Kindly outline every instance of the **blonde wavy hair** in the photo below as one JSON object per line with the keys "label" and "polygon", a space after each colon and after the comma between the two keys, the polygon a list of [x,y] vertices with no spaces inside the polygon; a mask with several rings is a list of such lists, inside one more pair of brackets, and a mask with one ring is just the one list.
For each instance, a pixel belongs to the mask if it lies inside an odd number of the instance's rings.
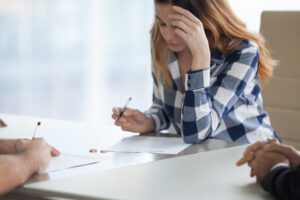
{"label": "blonde wavy hair", "polygon": [[[249,40],[254,42],[258,45],[259,51],[259,57],[258,68],[259,78],[262,83],[264,83],[272,76],[274,67],[276,66],[276,61],[272,60],[270,53],[265,44],[264,38],[259,34],[255,34],[248,31],[245,24],[234,14],[227,0],[155,0],[155,4],[167,4],[176,5],[188,10],[193,14],[200,19],[203,24],[209,42],[210,48],[216,48],[223,54],[228,55],[238,48],[243,40]],[[161,34],[157,20],[156,19],[151,30],[151,42],[152,64],[154,75],[156,80],[170,88],[172,87],[172,78],[168,68],[168,49],[164,39]]]}

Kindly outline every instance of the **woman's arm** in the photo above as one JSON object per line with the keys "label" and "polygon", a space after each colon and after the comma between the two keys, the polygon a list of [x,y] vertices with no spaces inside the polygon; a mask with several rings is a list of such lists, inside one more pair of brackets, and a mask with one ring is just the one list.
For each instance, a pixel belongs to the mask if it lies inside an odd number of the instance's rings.
{"label": "woman's arm", "polygon": [[147,115],[152,118],[155,123],[155,131],[160,131],[169,128],[170,124],[169,118],[168,117],[163,107],[163,105],[161,96],[158,86],[159,88],[158,83],[154,75],[155,74],[152,74],[153,78],[153,96],[152,105],[148,111],[146,111],[146,115]]}
{"label": "woman's arm", "polygon": [[230,111],[244,92],[247,85],[254,79],[257,72],[258,58],[258,48],[254,44],[245,41],[241,44],[240,48],[233,53],[226,60],[222,66],[223,70],[218,76],[214,85],[210,85],[210,69],[204,69],[188,72],[186,76],[186,92],[184,97],[182,113],[182,130],[184,141],[188,143],[200,143],[211,135],[219,126],[223,116],[229,111]]}

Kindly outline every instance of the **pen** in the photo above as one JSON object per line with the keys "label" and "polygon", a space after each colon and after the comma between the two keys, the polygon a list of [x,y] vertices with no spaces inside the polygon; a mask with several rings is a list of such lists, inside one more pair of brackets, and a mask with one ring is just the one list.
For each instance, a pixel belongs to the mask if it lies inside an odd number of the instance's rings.
{"label": "pen", "polygon": [[121,110],[120,114],[117,116],[116,121],[118,121],[123,115],[129,103],[132,99],[131,97],[130,97],[125,105]]}
{"label": "pen", "polygon": [[32,138],[33,139],[37,138],[36,137],[37,128],[41,125],[41,122],[38,122],[34,130]]}

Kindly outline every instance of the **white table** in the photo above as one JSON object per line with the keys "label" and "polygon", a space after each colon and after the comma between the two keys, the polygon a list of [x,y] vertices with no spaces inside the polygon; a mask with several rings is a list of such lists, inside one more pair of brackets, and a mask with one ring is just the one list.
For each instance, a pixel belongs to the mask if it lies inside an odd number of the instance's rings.
{"label": "white table", "polygon": [[[232,175],[233,179],[227,179],[233,183],[236,181],[237,186],[239,190],[232,190],[242,193],[243,190],[246,194],[249,189],[260,194],[266,194],[261,191],[260,187],[254,184],[254,179],[248,178],[249,170],[247,167],[243,168],[238,168],[234,166],[235,161],[242,153],[242,149],[232,151],[231,157],[226,157],[218,156],[224,151],[218,151],[218,153],[210,152],[217,157],[217,161],[207,160],[209,154],[204,152],[236,146],[239,144],[217,140],[208,140],[200,145],[193,145],[188,148],[176,156],[141,153],[119,153],[97,154],[96,156],[109,158],[106,162],[96,164],[52,173],[35,176],[22,187],[8,195],[13,200],[15,195],[36,195],[40,197],[51,196],[66,196],[79,197],[84,196],[84,199],[92,198],[97,199],[98,197],[109,198],[121,197],[123,194],[121,187],[128,188],[132,184],[143,185],[151,186],[152,184],[157,185],[161,185],[161,174],[174,164],[179,166],[187,159],[197,159],[192,156],[199,157],[202,161],[197,164],[193,164],[199,173],[194,172],[197,178],[193,179],[193,176],[182,177],[180,176],[176,178],[191,178],[191,182],[197,182],[199,177],[206,175],[205,171],[209,169],[212,174],[221,172],[225,175]],[[61,150],[62,152],[81,155],[90,155],[89,148],[106,148],[118,142],[125,137],[131,136],[133,134],[123,132],[112,124],[104,126],[98,125],[77,123],[59,120],[43,119],[22,116],[6,115],[0,115],[7,123],[9,127],[0,129],[0,138],[15,138],[22,137],[31,138],[33,130],[37,122],[41,120],[42,124],[37,133],[38,136],[43,137],[51,144]],[[90,190],[84,190],[84,188],[94,188],[88,183],[89,179],[95,184],[103,186],[103,190],[95,189],[103,192],[93,194]],[[72,185],[73,180],[76,185],[76,189],[69,187],[74,193],[67,190],[60,191],[60,187],[52,187],[54,183],[61,184],[67,187]],[[214,177],[211,182],[207,182],[207,193],[214,193],[218,190],[210,191],[208,188],[219,184]],[[227,167],[231,166],[232,172],[226,173],[226,169],[222,168],[222,158],[227,165]],[[154,186],[153,195],[160,194],[158,190],[162,187]],[[131,192],[141,191],[137,198],[145,192],[150,193],[146,188]],[[144,173],[144,169],[152,173],[152,168],[155,169],[150,177]],[[133,177],[130,184],[125,184],[125,178],[129,178]],[[184,186],[180,182],[173,180],[173,185],[176,189],[176,184]],[[160,167],[166,165],[159,174],[155,174]],[[108,180],[105,176],[109,174],[112,176]],[[149,163],[145,165],[136,166],[136,164]],[[183,176],[186,171],[178,171]],[[166,158],[179,157],[179,160]],[[193,160],[186,162],[193,163],[198,163]],[[239,175],[232,171],[239,170]],[[97,180],[104,175],[105,179]],[[122,196],[130,199],[133,196]],[[188,154],[195,154],[186,158]],[[150,179],[143,179],[144,175]],[[113,196],[114,193],[121,196]],[[186,168],[175,168],[179,170]],[[119,180],[118,177],[125,177]],[[245,185],[246,182],[250,184],[252,185]],[[110,186],[114,186],[110,191]],[[121,191],[116,191],[118,187]],[[149,180],[154,183],[148,183]],[[166,182],[172,185],[170,181]],[[118,185],[120,183],[126,186]],[[229,193],[233,188],[231,186]],[[142,170],[141,173],[136,171]],[[122,172],[126,173],[121,176]],[[171,164],[167,164],[170,160]],[[114,176],[115,172],[118,176]],[[25,196],[21,197],[25,200]],[[171,195],[167,192],[166,195]],[[162,162],[158,161],[164,159]],[[85,184],[80,185],[81,182]],[[126,175],[127,173],[131,176]],[[107,193],[104,192],[111,191]]]}
{"label": "white table", "polygon": [[106,171],[98,172],[65,179],[44,182],[25,185],[25,189],[36,195],[44,195],[64,197],[89,200],[100,199],[128,199],[133,200],[170,199],[187,199],[191,200],[194,199],[215,200],[219,199],[226,200],[250,200],[271,199],[271,197],[262,190],[249,176],[249,169],[246,167],[237,168],[234,163],[239,157],[245,146],[225,149],[179,157],[133,166]]}

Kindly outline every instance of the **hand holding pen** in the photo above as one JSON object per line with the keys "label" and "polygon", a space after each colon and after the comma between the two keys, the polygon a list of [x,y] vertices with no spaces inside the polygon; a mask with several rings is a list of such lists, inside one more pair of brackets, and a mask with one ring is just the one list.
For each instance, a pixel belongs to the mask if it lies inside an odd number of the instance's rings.
{"label": "hand holding pen", "polygon": [[117,121],[122,117],[129,103],[132,99],[131,97],[130,97],[125,105],[120,111],[119,115],[117,115],[116,120]]}
{"label": "hand holding pen", "polygon": [[119,126],[123,129],[122,130],[131,132],[140,133],[146,133],[153,132],[154,130],[154,122],[152,119],[142,112],[136,109],[132,109],[127,107],[128,103],[130,102],[131,98],[129,98],[129,99],[123,108],[113,108],[113,112],[112,117],[115,121],[115,126]]}
{"label": "hand holding pen", "polygon": [[[32,140],[40,140],[45,141],[41,138],[37,138],[36,135],[37,137],[37,130],[40,125],[41,127],[41,122],[37,122],[37,125],[35,127],[34,132],[33,130]],[[51,149],[50,153],[52,157],[54,157],[60,155],[60,151],[53,147],[49,145]]]}

